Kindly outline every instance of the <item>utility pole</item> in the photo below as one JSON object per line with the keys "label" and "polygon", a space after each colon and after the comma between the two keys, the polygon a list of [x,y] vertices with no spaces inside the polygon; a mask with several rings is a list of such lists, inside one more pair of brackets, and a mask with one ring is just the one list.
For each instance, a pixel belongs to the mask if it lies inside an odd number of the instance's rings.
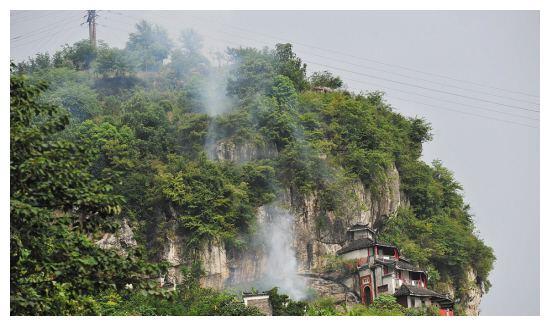
{"label": "utility pole", "polygon": [[88,10],[87,13],[87,21],[89,29],[89,36],[90,42],[93,48],[97,47],[96,46],[96,16],[97,18],[96,10]]}

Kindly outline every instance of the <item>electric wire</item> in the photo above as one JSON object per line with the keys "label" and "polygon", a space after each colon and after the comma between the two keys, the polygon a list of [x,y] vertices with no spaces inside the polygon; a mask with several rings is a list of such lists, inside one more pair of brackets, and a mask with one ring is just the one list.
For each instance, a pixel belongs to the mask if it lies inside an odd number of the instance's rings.
{"label": "electric wire", "polygon": [[[454,112],[486,119],[491,119],[496,121],[518,125],[531,128],[538,128],[538,127],[521,123],[478,114],[434,105],[407,99],[400,98],[392,95],[387,95],[387,97],[407,102],[419,104],[423,106],[435,108],[439,110]],[[367,76],[368,77],[396,83],[411,87],[417,87],[418,85],[411,84],[399,81],[395,81],[387,78],[382,78],[378,76],[372,76],[368,74],[362,74],[349,70],[308,60],[306,63],[313,64],[323,67]],[[478,100],[482,100],[490,104],[501,105],[513,108],[526,110],[533,112],[540,112],[538,111],[514,106],[492,101],[485,100],[445,91],[420,86],[420,88],[432,91],[437,91],[451,95],[464,97],[469,99]],[[474,106],[471,107],[490,111],[502,114],[514,115],[514,114],[507,112],[493,110]],[[109,28],[114,28],[127,33],[131,33],[129,31],[113,25],[99,25]],[[449,101],[420,94],[408,92],[414,94],[412,95],[422,96],[440,101]],[[222,42],[236,44],[240,47],[243,47],[242,43],[235,43],[223,38]],[[372,84],[372,83],[356,80],[348,79],[359,83]],[[108,11],[124,18],[124,14],[116,12]],[[449,102],[455,104],[469,106],[468,104],[456,102]],[[44,42],[49,42],[55,34],[59,34],[61,32],[57,32]],[[533,118],[523,116],[515,115],[520,118],[533,119]],[[394,89],[395,90],[406,93],[406,91]],[[259,43],[265,43],[255,40],[252,41]],[[130,18],[138,20],[140,18],[130,17]]]}
{"label": "electric wire", "polygon": [[[394,67],[414,72],[451,80],[458,82],[471,84],[501,91],[514,93],[536,98],[540,96],[521,91],[512,90],[467,80],[453,77],[447,75],[429,72],[400,65],[387,63],[379,60],[358,56],[341,51],[321,47],[301,42],[291,41],[289,40],[288,42],[298,45],[343,55],[355,59],[379,64],[390,67]],[[261,33],[257,31],[251,31],[237,26],[224,23],[225,26],[235,29],[244,31],[248,33],[252,33],[276,40],[280,40],[280,38],[265,33]]]}
{"label": "electric wire", "polygon": [[[386,94],[386,97],[395,99],[403,101],[417,104],[429,107],[435,108],[439,110],[454,112],[472,116],[511,124],[537,129],[539,127],[527,124],[519,122],[502,119],[495,117],[483,115],[471,112],[463,111],[445,107],[442,107],[434,105],[408,99],[409,100],[405,99],[391,95]],[[225,40],[218,39],[218,41],[224,41],[240,47],[244,46],[241,44]],[[496,111],[503,114],[508,112]],[[520,117],[529,119],[529,117],[519,116]],[[414,95],[420,95],[419,93]]]}
{"label": "electric wire", "polygon": [[[362,81],[355,79],[349,78],[345,78],[348,80],[353,81],[364,84],[375,85],[379,87],[385,88],[396,91],[409,94],[423,97],[449,103],[461,105],[469,107],[503,114],[532,120],[539,120],[536,118],[529,117],[522,115],[516,114],[509,112],[502,111],[491,109],[454,101],[433,97],[426,95],[408,91],[403,90],[369,82]],[[314,63],[317,65],[326,68],[332,68],[326,65],[318,63]],[[266,45],[266,43],[255,40],[251,40],[257,43],[262,45]],[[302,57],[302,59],[307,65],[307,63],[311,64],[312,62]],[[227,39],[215,39],[221,42],[227,41]],[[238,44],[237,42],[232,44]],[[208,37],[214,39],[216,38]]]}
{"label": "electric wire", "polygon": [[[476,97],[448,91],[444,90],[436,89],[419,85],[409,83],[379,76],[378,75],[368,74],[363,72],[359,72],[331,65],[319,63],[314,61],[310,60],[310,62],[315,64],[329,68],[367,77],[377,79],[408,86],[449,95],[460,97],[468,99],[502,106],[514,109],[525,110],[523,111],[539,112],[539,110],[527,108],[520,106],[503,103]],[[265,43],[254,39],[251,40],[259,43]],[[224,31],[218,31],[225,34],[230,34]],[[238,36],[239,38],[243,38],[242,36]],[[339,59],[332,59],[336,61]]]}
{"label": "electric wire", "polygon": [[45,33],[53,29],[54,29],[61,24],[71,21],[80,20],[80,17],[67,17],[66,19],[59,21],[58,21],[54,23],[55,25],[44,26],[26,34],[19,35],[14,37],[10,39],[10,41],[17,42],[40,34]]}

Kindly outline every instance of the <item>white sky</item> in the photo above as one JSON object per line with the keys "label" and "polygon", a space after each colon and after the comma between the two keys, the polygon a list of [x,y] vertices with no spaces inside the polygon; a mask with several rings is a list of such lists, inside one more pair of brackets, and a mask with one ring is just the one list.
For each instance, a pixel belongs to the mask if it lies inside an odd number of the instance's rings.
{"label": "white sky", "polygon": [[[483,298],[481,308],[484,315],[539,315],[539,138],[537,106],[539,90],[539,13],[534,11],[464,11],[442,12],[319,11],[299,12],[286,11],[206,12],[159,11],[155,12],[129,11],[100,11],[97,37],[121,48],[137,19],[143,18],[167,28],[174,41],[181,29],[194,28],[204,36],[206,50],[223,52],[226,46],[246,45],[259,47],[285,41],[294,43],[296,52],[308,65],[308,71],[329,70],[341,76],[351,90],[378,89],[386,91],[389,100],[398,112],[411,116],[422,116],[432,123],[434,140],[425,146],[423,158],[428,162],[437,158],[455,173],[457,180],[463,184],[466,200],[471,204],[480,235],[495,251],[497,261],[490,279],[494,286]],[[65,43],[71,43],[87,37],[87,27],[79,24],[85,21],[83,11],[49,11],[35,12],[21,11],[11,13],[11,57],[17,61],[39,52],[53,52]],[[420,72],[427,72],[473,82],[464,83]],[[498,88],[535,95],[530,96],[494,88]],[[520,277],[529,283],[515,281]],[[496,119],[512,121],[516,124],[503,122]],[[535,126],[531,128],[519,124]]]}

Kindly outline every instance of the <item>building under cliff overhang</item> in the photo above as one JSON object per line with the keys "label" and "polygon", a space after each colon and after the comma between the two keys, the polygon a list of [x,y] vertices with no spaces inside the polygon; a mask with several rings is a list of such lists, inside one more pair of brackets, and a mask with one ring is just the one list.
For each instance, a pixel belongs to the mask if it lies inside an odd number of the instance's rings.
{"label": "building under cliff overhang", "polygon": [[427,290],[428,276],[427,272],[412,264],[406,259],[400,256],[398,247],[377,241],[376,232],[368,226],[356,224],[347,230],[347,242],[336,254],[344,259],[354,261],[355,269],[344,281],[345,285],[355,290],[360,296],[363,304],[368,305],[372,303],[374,299],[381,294],[388,294],[396,296],[398,302],[408,308],[412,307],[417,308],[435,305],[439,307],[441,315],[453,315],[453,300],[447,296],[428,289]]}

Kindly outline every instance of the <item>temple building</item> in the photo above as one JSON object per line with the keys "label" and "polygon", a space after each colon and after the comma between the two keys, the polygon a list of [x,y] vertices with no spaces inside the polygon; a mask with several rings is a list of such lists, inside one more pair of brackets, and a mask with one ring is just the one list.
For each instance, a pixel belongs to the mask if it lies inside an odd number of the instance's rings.
{"label": "temple building", "polygon": [[437,304],[441,315],[453,315],[453,300],[446,295],[440,294],[427,288],[428,276],[426,272],[410,263],[406,258],[400,256],[398,248],[394,246],[378,242],[376,238],[376,232],[368,226],[356,224],[347,231],[347,244],[336,253],[344,259],[355,261],[356,265],[356,272],[346,278],[344,282],[347,286],[355,290],[361,297],[362,304],[369,305],[379,294],[391,294],[397,298],[397,302],[407,308],[426,307]]}

